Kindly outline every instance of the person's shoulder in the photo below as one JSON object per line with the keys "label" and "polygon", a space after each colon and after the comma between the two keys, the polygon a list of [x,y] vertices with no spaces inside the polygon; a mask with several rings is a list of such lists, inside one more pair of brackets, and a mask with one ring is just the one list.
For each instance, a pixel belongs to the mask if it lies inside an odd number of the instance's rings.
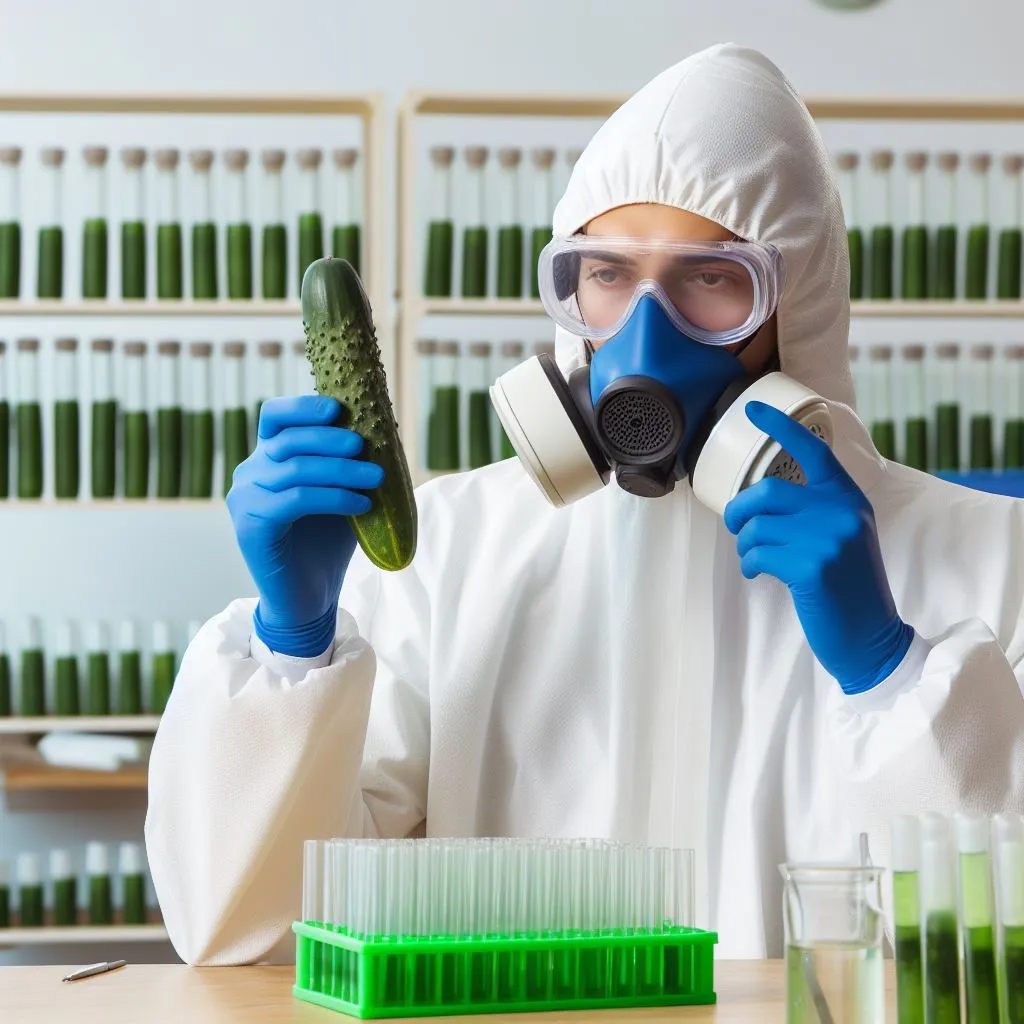
{"label": "person's shoulder", "polygon": [[427,517],[448,512],[457,515],[481,513],[493,516],[541,514],[549,507],[538,489],[522,468],[517,458],[511,458],[474,470],[438,475],[416,488],[416,501],[421,514]]}

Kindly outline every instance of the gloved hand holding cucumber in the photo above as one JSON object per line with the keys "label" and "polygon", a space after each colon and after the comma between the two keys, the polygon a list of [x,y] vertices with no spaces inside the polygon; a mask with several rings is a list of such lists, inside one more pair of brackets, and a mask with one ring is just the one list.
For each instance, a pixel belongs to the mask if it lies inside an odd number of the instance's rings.
{"label": "gloved hand holding cucumber", "polygon": [[253,623],[257,636],[274,652],[297,657],[315,657],[327,649],[334,636],[338,600],[345,573],[357,541],[374,564],[392,571],[410,564],[416,548],[417,520],[410,476],[388,393],[368,302],[358,277],[348,262],[327,257],[310,264],[302,281],[301,298],[308,357],[316,380],[317,395],[272,399],[262,405],[256,450],[237,468],[227,502],[241,550],[260,595]]}

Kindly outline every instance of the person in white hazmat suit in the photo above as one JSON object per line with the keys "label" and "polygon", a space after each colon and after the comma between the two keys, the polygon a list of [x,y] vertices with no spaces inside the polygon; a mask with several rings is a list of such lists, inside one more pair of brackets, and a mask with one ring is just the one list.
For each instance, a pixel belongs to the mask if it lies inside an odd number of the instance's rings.
{"label": "person in white hazmat suit", "polygon": [[[780,861],[849,860],[866,829],[876,862],[886,862],[888,823],[894,813],[1024,810],[1024,504],[949,484],[880,458],[855,414],[848,360],[848,261],[843,216],[826,149],[808,112],[784,76],[760,53],[726,44],[696,54],[659,75],[609,118],[582,154],[554,217],[554,239],[541,265],[546,306],[557,321],[557,363],[510,375],[495,400],[523,458],[432,481],[417,492],[421,536],[413,565],[397,573],[378,572],[358,550],[340,513],[364,512],[380,473],[357,455],[360,439],[336,426],[337,404],[316,395],[265,404],[257,450],[237,473],[229,505],[260,599],[236,601],[202,628],[187,651],[152,750],[146,835],[153,880],[173,946],[188,964],[235,964],[288,955],[289,925],[299,915],[302,841],[327,836],[603,837],[696,850],[697,925],[718,930],[721,958],[782,955]],[[741,447],[775,439],[799,465],[767,478],[738,489],[725,472],[737,455],[717,434],[698,439],[710,416]],[[668,463],[629,454],[630,430],[643,428],[642,443],[675,445]],[[775,409],[771,379],[809,413],[790,418]]]}

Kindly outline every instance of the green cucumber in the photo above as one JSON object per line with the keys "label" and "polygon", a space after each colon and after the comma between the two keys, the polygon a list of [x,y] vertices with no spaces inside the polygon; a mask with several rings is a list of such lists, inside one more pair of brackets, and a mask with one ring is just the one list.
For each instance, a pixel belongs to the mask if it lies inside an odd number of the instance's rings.
{"label": "green cucumber", "polygon": [[327,257],[313,261],[304,273],[301,286],[301,301],[307,358],[314,374],[317,392],[338,399],[343,409],[338,424],[359,433],[365,441],[363,456],[384,468],[384,482],[371,496],[374,505],[368,513],[350,518],[351,527],[365,555],[380,568],[393,571],[409,566],[415,553],[417,537],[417,513],[409,470],[388,391],[375,333],[370,306],[357,273],[346,260]]}

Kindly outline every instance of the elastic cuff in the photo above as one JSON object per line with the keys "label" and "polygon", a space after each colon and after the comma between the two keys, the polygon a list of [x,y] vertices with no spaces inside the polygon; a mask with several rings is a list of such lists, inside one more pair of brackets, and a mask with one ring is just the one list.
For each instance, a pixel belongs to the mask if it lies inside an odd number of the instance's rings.
{"label": "elastic cuff", "polygon": [[313,658],[323,654],[334,639],[336,630],[337,608],[331,608],[314,622],[299,627],[283,628],[268,627],[262,620],[258,603],[253,616],[253,625],[255,634],[270,651],[287,656],[301,658]]}
{"label": "elastic cuff", "polygon": [[845,684],[840,681],[840,686],[848,697],[869,691],[888,679],[904,659],[912,644],[915,634],[913,628],[897,619],[894,653],[887,659],[873,676],[867,678],[863,677]]}
{"label": "elastic cuff", "polygon": [[918,685],[925,669],[925,665],[932,650],[932,644],[915,632],[911,644],[902,660],[886,678],[872,688],[856,694],[846,694],[846,702],[855,711],[860,714],[887,709],[904,692]]}

